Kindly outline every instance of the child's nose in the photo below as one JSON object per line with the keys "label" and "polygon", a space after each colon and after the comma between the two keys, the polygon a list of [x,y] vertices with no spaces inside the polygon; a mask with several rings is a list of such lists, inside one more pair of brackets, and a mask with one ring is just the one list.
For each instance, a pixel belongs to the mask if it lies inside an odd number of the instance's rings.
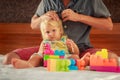
{"label": "child's nose", "polygon": [[53,36],[55,34],[51,33],[50,32],[49,36]]}

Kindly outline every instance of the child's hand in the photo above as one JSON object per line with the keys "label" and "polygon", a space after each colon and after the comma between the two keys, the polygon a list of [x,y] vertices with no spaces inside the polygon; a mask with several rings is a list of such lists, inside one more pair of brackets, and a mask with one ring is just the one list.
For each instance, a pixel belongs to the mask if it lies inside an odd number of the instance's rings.
{"label": "child's hand", "polygon": [[75,43],[70,39],[67,39],[66,43],[68,48],[70,51],[70,52],[74,53],[74,48],[73,47]]}
{"label": "child's hand", "polygon": [[72,55],[67,58],[70,59],[72,58],[73,59],[79,59],[79,55],[72,54]]}
{"label": "child's hand", "polygon": [[40,54],[41,52],[43,56],[44,51],[44,49],[45,51],[47,47],[46,47],[45,43],[41,42],[39,50]]}
{"label": "child's hand", "polygon": [[71,53],[79,55],[79,49],[75,42],[73,40],[69,39],[67,39],[66,42],[68,48]]}

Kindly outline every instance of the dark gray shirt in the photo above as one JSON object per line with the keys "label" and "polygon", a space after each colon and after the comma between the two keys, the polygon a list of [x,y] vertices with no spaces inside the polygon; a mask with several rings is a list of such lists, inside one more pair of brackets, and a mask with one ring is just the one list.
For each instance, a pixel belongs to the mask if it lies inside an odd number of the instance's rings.
{"label": "dark gray shirt", "polygon": [[[36,12],[36,15],[40,16],[48,11],[53,10],[55,10],[58,14],[61,19],[61,12],[66,9],[71,9],[75,11],[77,13],[78,13],[90,16],[97,17],[109,17],[110,15],[109,11],[108,10],[102,1],[103,0],[71,0],[71,1],[66,8],[65,5],[64,7],[62,0],[41,0],[41,3],[40,3]],[[89,35],[91,28],[92,27],[86,24],[84,24],[80,22],[67,21],[63,23],[64,30],[68,37],[69,38],[73,40],[78,46],[81,52],[93,46],[90,44]]]}

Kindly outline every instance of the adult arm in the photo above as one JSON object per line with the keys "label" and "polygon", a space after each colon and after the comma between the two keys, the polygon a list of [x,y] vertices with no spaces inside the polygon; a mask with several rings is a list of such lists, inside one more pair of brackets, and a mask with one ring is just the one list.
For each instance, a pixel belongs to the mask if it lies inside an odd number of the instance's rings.
{"label": "adult arm", "polygon": [[81,22],[85,24],[87,24],[93,27],[100,29],[112,30],[113,26],[113,25],[112,21],[110,17],[104,18],[99,18],[85,15],[81,14],[79,14],[70,9],[67,9],[63,11],[62,14],[63,21],[65,21],[69,20],[77,22]]}
{"label": "adult arm", "polygon": [[31,20],[31,28],[34,29],[39,29],[41,21],[44,20],[48,20],[52,19],[55,20],[59,20],[59,18],[56,12],[54,11],[48,11],[48,12],[40,16],[34,15]]}

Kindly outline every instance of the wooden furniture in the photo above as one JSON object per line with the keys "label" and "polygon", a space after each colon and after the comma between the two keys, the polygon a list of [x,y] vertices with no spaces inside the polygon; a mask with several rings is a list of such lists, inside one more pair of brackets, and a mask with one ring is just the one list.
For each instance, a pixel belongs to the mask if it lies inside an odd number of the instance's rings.
{"label": "wooden furniture", "polygon": [[[6,54],[6,53],[18,48],[22,48],[34,46],[38,46],[40,44],[41,40],[42,40],[40,31],[38,30],[32,30],[30,27],[30,23],[0,23],[0,54]],[[114,23],[114,27],[112,31],[98,30],[93,28],[90,35],[91,41],[91,43],[95,46],[93,47],[100,48],[105,48],[109,49],[113,51],[120,56],[120,23]]]}

